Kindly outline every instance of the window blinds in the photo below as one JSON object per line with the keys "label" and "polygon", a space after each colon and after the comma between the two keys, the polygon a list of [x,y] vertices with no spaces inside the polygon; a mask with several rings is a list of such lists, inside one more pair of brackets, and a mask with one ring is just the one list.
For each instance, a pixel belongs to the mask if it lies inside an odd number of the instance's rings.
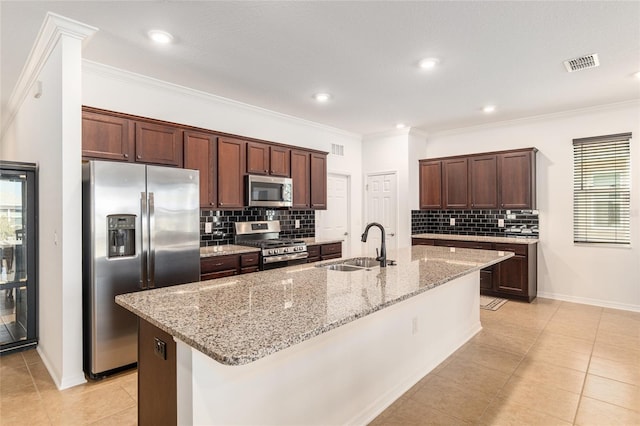
{"label": "window blinds", "polygon": [[577,139],[573,139],[574,153],[574,243],[599,243],[630,244],[630,145],[631,133],[620,134]]}

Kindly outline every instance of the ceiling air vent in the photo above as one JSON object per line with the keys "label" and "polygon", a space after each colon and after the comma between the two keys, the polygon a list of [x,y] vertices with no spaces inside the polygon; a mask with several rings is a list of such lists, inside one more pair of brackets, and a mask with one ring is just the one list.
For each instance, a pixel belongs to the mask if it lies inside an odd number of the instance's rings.
{"label": "ceiling air vent", "polygon": [[564,61],[565,68],[568,72],[572,72],[586,69],[593,68],[599,66],[598,54],[592,54]]}

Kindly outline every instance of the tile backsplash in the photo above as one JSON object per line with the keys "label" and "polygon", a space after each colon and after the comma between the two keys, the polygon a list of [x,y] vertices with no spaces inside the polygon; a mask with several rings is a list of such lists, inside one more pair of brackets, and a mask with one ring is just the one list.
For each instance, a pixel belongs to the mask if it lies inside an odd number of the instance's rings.
{"label": "tile backsplash", "polygon": [[[281,228],[280,236],[286,238],[306,238],[315,236],[315,210],[284,210],[261,208],[246,208],[242,210],[200,210],[200,247],[228,244],[234,244],[235,227],[234,222],[273,220],[279,220]],[[208,221],[212,223],[212,233],[205,233],[205,225]],[[299,220],[299,228],[295,228],[295,220]]]}
{"label": "tile backsplash", "polygon": [[[411,217],[411,235],[425,233],[471,235],[485,236],[537,238],[539,233],[538,210],[412,210]],[[504,227],[499,226],[499,219],[504,220]],[[455,219],[455,224],[451,226],[451,219]]]}

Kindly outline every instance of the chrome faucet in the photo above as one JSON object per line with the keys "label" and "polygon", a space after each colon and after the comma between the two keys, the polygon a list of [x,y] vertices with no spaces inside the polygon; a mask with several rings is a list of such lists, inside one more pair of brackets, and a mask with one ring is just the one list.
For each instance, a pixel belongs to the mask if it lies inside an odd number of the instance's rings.
{"label": "chrome faucet", "polygon": [[376,250],[376,258],[375,260],[380,262],[380,267],[386,267],[386,252],[385,233],[385,229],[381,224],[376,222],[372,222],[367,225],[361,237],[361,242],[366,242],[369,230],[373,225],[379,228],[381,232],[381,245],[379,253],[377,248]]}

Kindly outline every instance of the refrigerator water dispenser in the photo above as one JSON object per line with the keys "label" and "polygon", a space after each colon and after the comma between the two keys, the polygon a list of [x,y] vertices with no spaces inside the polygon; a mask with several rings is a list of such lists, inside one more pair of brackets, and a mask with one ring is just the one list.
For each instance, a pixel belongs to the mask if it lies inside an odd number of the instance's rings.
{"label": "refrigerator water dispenser", "polygon": [[108,235],[108,258],[114,258],[131,256],[135,256],[135,223],[136,215],[125,214],[123,215],[107,215]]}

